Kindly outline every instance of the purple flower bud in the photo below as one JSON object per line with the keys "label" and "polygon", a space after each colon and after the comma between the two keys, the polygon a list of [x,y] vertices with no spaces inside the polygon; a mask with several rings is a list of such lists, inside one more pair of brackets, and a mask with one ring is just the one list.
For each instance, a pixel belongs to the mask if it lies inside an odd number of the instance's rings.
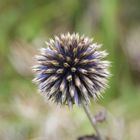
{"label": "purple flower bud", "polygon": [[107,86],[108,79],[110,76],[109,70],[110,62],[103,59],[109,54],[105,51],[99,50],[101,46],[93,42],[90,38],[82,36],[81,37],[77,34],[74,33],[70,35],[69,33],[67,34],[61,34],[59,37],[55,36],[54,40],[50,38],[50,41],[46,42],[46,48],[41,48],[40,53],[36,58],[36,63],[37,65],[33,67],[36,76],[33,81],[37,84],[40,92],[51,100],[57,103],[64,104],[71,106],[74,104],[80,104],[82,100],[88,104],[90,101],[90,97],[95,99],[102,96],[102,92]]}

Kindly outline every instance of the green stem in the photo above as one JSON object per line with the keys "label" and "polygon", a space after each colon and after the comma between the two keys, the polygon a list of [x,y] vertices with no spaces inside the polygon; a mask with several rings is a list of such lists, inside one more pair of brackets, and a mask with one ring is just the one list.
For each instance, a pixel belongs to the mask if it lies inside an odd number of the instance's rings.
{"label": "green stem", "polygon": [[82,100],[82,105],[85,112],[88,118],[91,123],[92,126],[95,131],[97,136],[99,139],[99,140],[103,140],[101,138],[101,136],[96,124],[96,121],[93,116],[90,110],[89,109],[88,105],[86,105]]}

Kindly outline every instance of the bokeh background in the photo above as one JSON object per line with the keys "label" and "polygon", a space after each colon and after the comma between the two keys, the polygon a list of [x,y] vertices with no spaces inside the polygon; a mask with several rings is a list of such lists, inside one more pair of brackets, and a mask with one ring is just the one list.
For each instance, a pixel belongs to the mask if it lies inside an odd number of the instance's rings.
{"label": "bokeh background", "polygon": [[88,134],[94,133],[86,116],[81,108],[74,106],[71,110],[67,107],[60,107],[46,101],[38,94],[36,86],[31,81],[33,77],[31,70],[31,66],[34,64],[33,57],[37,50],[44,45],[44,41],[46,41],[54,35],[59,35],[60,33],[77,32],[94,38],[95,41],[103,44],[103,49],[106,49],[110,54],[108,58],[112,63],[111,71],[112,75],[109,85],[110,87],[104,95],[104,99],[100,100],[96,103],[91,103],[91,110],[95,113],[106,108],[107,114],[107,120],[103,123],[99,125],[100,131],[111,140],[140,140],[140,56],[140,0],[0,0],[0,140],[76,140],[77,137]]}

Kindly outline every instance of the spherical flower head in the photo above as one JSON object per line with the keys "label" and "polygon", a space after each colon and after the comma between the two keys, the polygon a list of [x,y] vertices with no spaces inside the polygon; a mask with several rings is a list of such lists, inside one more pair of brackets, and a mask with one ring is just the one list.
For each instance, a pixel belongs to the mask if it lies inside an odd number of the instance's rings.
{"label": "spherical flower head", "polygon": [[35,57],[37,65],[32,68],[35,73],[35,77],[33,81],[37,84],[40,91],[44,96],[53,101],[57,103],[64,104],[71,106],[74,104],[80,105],[82,100],[89,105],[90,97],[96,99],[102,96],[102,93],[107,86],[108,79],[110,75],[108,69],[110,65],[110,61],[105,61],[104,58],[109,54],[105,51],[99,50],[101,46],[93,42],[93,40],[87,37],[81,36],[81,38],[78,34],[72,33],[74,34],[62,34],[59,36],[55,36],[54,39],[50,39],[50,41],[46,42],[46,47],[40,49],[40,54]]}

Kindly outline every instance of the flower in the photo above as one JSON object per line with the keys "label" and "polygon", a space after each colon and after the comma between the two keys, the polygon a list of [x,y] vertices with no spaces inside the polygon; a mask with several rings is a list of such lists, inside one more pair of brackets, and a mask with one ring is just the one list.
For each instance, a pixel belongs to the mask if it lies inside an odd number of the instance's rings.
{"label": "flower", "polygon": [[74,33],[72,34],[66,33],[68,34],[62,34],[51,39],[46,43],[46,47],[40,49],[40,54],[35,57],[37,65],[33,66],[33,70],[35,73],[35,77],[33,80],[38,86],[41,93],[50,100],[51,100],[57,103],[64,104],[71,106],[74,104],[80,105],[83,100],[86,104],[90,104],[90,97],[95,99],[102,96],[102,92],[107,86],[108,79],[110,74],[108,69],[110,65],[110,61],[105,61],[104,58],[109,54],[105,51],[99,50],[101,46],[93,42],[93,40],[89,38],[84,36],[80,36]]}

